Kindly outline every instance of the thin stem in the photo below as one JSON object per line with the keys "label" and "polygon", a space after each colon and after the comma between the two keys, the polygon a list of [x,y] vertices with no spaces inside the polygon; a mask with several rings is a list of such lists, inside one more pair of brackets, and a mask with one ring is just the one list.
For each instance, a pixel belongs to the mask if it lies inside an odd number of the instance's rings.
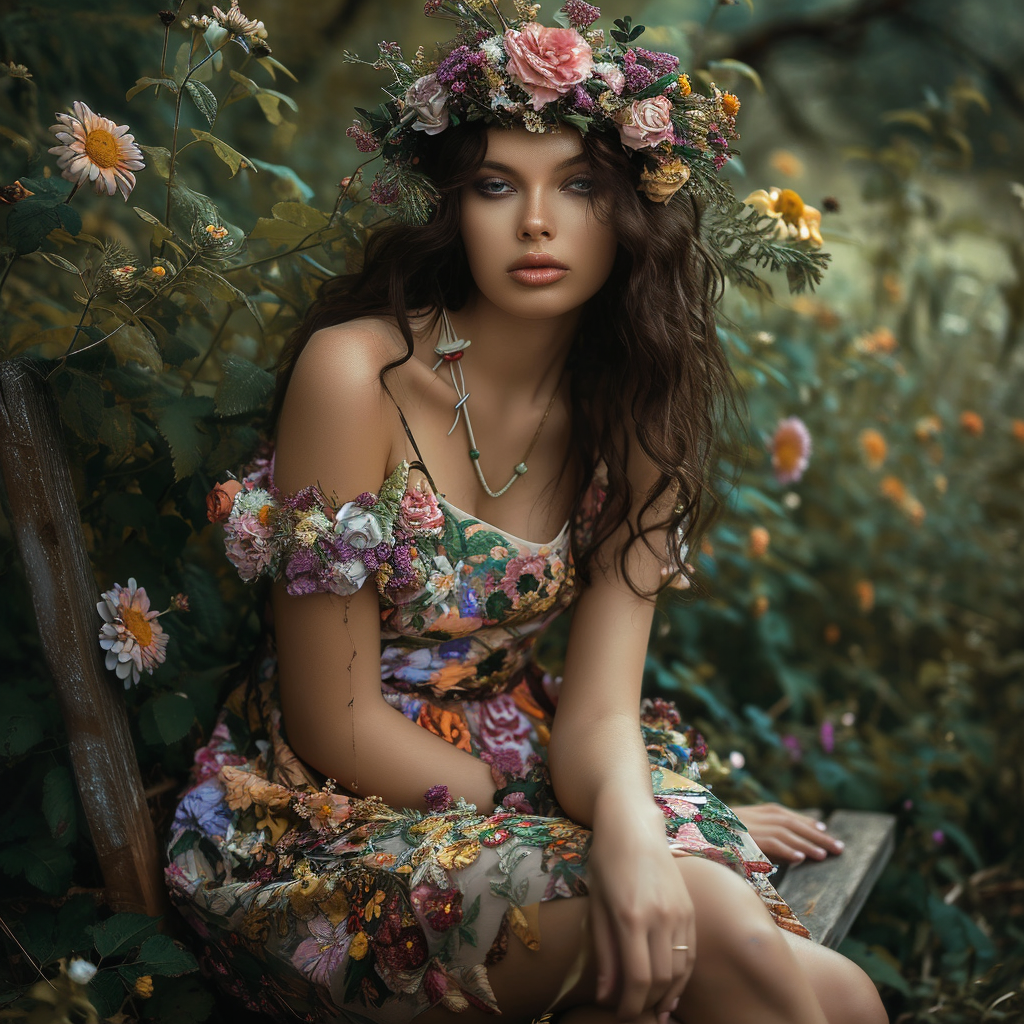
{"label": "thin stem", "polygon": [[174,180],[175,161],[177,154],[177,140],[180,121],[180,111],[187,84],[195,72],[224,47],[218,47],[217,51],[213,50],[197,64],[193,66],[191,62],[193,54],[191,49],[189,55],[189,65],[185,76],[178,90],[175,105],[175,113],[172,137],[172,143],[169,162],[167,188],[167,197],[165,211],[165,226],[170,227],[171,191]]}
{"label": "thin stem", "polygon": [[215,349],[226,326],[235,309],[229,308],[227,312],[216,331],[206,351],[184,385],[181,393],[182,397],[192,390],[192,384],[195,379],[207,360]]}
{"label": "thin stem", "polygon": [[15,253],[11,255],[11,256],[6,265],[0,278],[0,291],[1,291],[6,280],[15,261],[19,258],[19,254]]}

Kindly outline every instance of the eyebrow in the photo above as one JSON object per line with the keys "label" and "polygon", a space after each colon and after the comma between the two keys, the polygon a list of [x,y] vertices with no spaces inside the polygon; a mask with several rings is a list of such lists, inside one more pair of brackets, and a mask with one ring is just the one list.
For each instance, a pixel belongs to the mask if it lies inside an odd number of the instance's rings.
{"label": "eyebrow", "polygon": [[[586,155],[582,152],[577,155],[564,160],[552,169],[555,171],[559,171],[580,163],[584,163],[588,162]],[[512,174],[517,173],[516,169],[502,163],[491,160],[486,160],[481,164],[481,168],[486,167],[501,171],[505,173]]]}

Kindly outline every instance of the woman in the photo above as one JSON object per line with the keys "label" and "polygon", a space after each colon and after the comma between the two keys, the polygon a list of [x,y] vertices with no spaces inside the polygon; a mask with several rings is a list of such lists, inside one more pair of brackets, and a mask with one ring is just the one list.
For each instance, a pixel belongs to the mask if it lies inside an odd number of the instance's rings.
{"label": "woman", "polygon": [[[228,553],[244,578],[273,577],[273,632],[248,684],[232,693],[210,742],[197,755],[196,783],[181,802],[169,846],[171,895],[204,939],[203,958],[246,1003],[283,1019],[366,1021],[477,1021],[498,1012],[525,1021],[554,1008],[562,1021],[876,1022],[886,1019],[872,984],[849,960],[815,945],[767,880],[771,857],[824,856],[841,848],[801,816],[775,808],[748,808],[740,819],[698,783],[701,744],[668,701],[639,703],[641,675],[657,590],[684,572],[685,539],[697,518],[713,443],[711,411],[728,378],[712,322],[717,276],[698,238],[696,205],[687,193],[670,203],[637,194],[644,173],[614,130],[489,123],[437,125],[440,70],[394,114],[423,126],[408,186],[426,191],[435,207],[425,225],[382,228],[369,242],[362,272],[327,283],[282,360],[273,444],[231,497]],[[530,656],[537,636],[571,604],[575,605],[562,677],[551,679]],[[515,60],[531,31],[506,31],[503,69],[517,89],[552,104]]]}

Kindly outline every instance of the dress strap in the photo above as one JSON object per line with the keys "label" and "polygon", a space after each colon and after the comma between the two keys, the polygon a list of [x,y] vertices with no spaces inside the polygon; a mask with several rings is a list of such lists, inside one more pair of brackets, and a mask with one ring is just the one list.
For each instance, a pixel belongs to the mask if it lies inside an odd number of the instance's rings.
{"label": "dress strap", "polygon": [[400,418],[405,432],[417,456],[417,460],[411,463],[411,466],[418,469],[423,472],[430,484],[435,494],[439,493],[438,489],[431,475],[424,462],[420,451],[413,434],[401,409],[391,392],[385,386],[385,390],[395,406]]}

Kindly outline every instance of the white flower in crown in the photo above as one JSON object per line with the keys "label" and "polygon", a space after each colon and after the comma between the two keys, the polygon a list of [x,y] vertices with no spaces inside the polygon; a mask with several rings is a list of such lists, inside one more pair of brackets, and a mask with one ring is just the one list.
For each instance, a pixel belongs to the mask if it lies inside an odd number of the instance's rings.
{"label": "white flower in crown", "polygon": [[355,501],[350,501],[341,507],[335,517],[334,531],[341,536],[342,541],[359,550],[375,547],[383,541],[383,531],[377,516]]}

